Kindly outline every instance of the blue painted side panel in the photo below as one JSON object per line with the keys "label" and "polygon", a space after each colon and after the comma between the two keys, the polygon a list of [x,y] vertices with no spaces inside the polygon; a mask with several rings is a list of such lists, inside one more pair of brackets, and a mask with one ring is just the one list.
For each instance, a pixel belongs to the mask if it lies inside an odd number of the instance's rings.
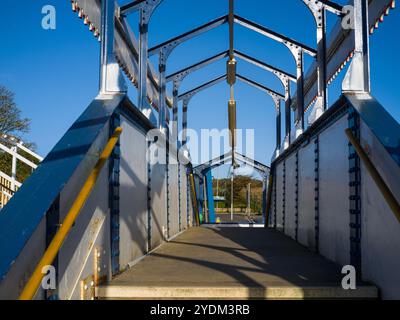
{"label": "blue painted side panel", "polygon": [[211,170],[207,170],[206,175],[205,173],[207,185],[206,188],[207,194],[207,198],[209,218],[209,222],[211,223],[215,223],[215,218],[214,199],[212,181],[212,174]]}
{"label": "blue painted side panel", "polygon": [[111,99],[103,100],[96,98],[69,129],[31,176],[26,181],[2,211],[0,215],[0,275],[3,279],[14,262],[53,202],[68,182],[78,166],[83,165],[88,168],[88,175],[98,158],[99,152],[104,146],[93,145],[96,139],[108,123],[113,112],[123,100],[124,96],[115,96]]}

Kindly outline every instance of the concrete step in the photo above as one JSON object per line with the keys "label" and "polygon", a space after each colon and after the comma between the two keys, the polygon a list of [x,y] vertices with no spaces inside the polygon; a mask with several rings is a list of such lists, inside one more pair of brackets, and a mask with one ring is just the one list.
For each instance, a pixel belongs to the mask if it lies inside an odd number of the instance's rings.
{"label": "concrete step", "polygon": [[316,287],[299,287],[293,286],[271,287],[267,288],[257,287],[222,286],[214,287],[196,286],[198,287],[175,287],[171,286],[165,287],[154,287],[148,286],[138,287],[119,285],[107,285],[96,288],[96,296],[100,299],[180,299],[257,299],[267,300],[292,299],[300,300],[303,299],[378,299],[378,291],[376,287],[372,286],[361,286],[354,290],[345,290],[340,287],[330,287],[326,286]]}

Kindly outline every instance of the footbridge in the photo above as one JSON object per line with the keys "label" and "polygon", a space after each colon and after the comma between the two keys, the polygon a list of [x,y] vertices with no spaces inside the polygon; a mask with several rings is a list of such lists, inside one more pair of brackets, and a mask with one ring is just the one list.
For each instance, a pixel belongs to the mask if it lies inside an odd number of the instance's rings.
{"label": "footbridge", "polygon": [[[371,93],[369,38],[395,6],[395,0],[353,0],[348,6],[327,0],[299,0],[315,19],[316,46],[311,47],[243,17],[234,10],[234,1],[230,0],[227,14],[151,48],[148,44],[148,31],[152,16],[162,0],[117,1],[113,0],[71,0],[72,9],[99,41],[101,57],[99,93],[17,191],[0,212],[0,299],[71,299],[212,298],[301,299],[306,298],[383,299],[400,299],[400,126]],[[203,164],[193,162],[189,145],[188,122],[189,104],[194,95],[222,81],[227,81],[231,95],[228,105],[229,153]],[[247,165],[259,172],[263,181],[263,217],[261,223],[248,225],[216,223],[213,208],[212,169],[224,163],[236,167]],[[276,114],[276,147],[269,159],[258,162],[237,150],[235,84],[237,80],[263,91],[272,99]],[[172,74],[167,73],[170,55],[175,47],[224,24],[229,25],[229,49]],[[287,61],[294,73],[256,59],[234,48],[234,25],[239,25],[280,43],[288,49],[295,61]],[[221,60],[227,61],[227,72],[186,92],[181,91],[181,84],[188,75]],[[236,72],[236,65],[243,62],[251,64],[278,77],[283,90],[274,90]],[[339,100],[328,103],[327,87],[346,69]],[[128,17],[138,13],[139,27],[130,25]],[[304,55],[314,59],[308,71],[304,69]],[[327,33],[328,14],[337,24]],[[128,90],[137,92],[137,102],[129,99]],[[149,58],[157,55],[159,65],[155,68]],[[172,83],[172,93],[166,89]]]}

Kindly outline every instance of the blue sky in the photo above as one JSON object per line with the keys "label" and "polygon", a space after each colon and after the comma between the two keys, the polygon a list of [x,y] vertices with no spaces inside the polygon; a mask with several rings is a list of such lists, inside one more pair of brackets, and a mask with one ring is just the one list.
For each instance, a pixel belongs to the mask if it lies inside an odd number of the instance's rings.
{"label": "blue sky", "polygon": [[[32,119],[31,132],[25,136],[26,140],[36,142],[40,155],[46,155],[78,116],[97,94],[99,69],[99,43],[72,11],[69,0],[2,0],[2,9],[0,13],[0,83],[16,93],[16,101],[25,116]],[[398,10],[394,10],[371,38],[371,53],[372,93],[395,118],[400,122],[400,95],[398,75],[400,71],[399,52],[400,15]],[[300,0],[287,0],[283,10],[282,1],[262,0],[236,0],[236,13],[313,47],[316,42],[313,18]],[[154,14],[150,27],[149,41],[152,46],[227,13],[228,0],[165,0]],[[255,132],[256,160],[269,163],[275,144],[275,113],[272,100],[266,94],[239,82],[236,87],[236,97],[238,105],[238,128],[253,128]],[[189,126],[197,130],[201,128],[225,128],[227,124],[227,102],[229,90],[226,83],[222,83],[197,95],[191,102],[189,109]],[[206,34],[182,44],[170,56],[167,73],[173,72],[215,54],[228,48],[228,26],[223,26]],[[239,50],[295,74],[295,65],[286,47],[236,25],[235,30],[235,47]],[[220,61],[188,77],[182,85],[182,92],[225,73],[225,61]],[[273,75],[239,60],[238,72],[278,91],[284,91],[280,83]],[[57,29],[47,31],[41,28],[42,7],[49,4],[55,6],[57,13]],[[340,93],[341,76],[329,89],[331,105]],[[329,13],[327,26],[332,27],[337,18]],[[135,13],[129,20],[136,33],[137,18]],[[130,86],[130,96],[136,97],[135,88]],[[306,67],[312,60],[306,57]],[[343,5],[347,1],[337,1]],[[119,0],[120,4],[128,2]]]}

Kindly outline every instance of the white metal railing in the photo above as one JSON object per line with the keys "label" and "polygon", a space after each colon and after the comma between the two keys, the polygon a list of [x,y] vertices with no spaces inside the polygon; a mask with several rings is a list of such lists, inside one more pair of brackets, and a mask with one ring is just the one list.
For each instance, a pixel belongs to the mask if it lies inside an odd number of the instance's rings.
{"label": "white metal railing", "polygon": [[24,147],[23,143],[12,137],[3,134],[0,138],[0,152],[4,152],[9,154],[12,156],[11,161],[11,176],[2,171],[4,169],[0,167],[0,209],[4,207],[18,189],[21,187],[22,183],[17,180],[17,161],[20,161],[28,166],[33,170],[37,168],[37,164],[28,159],[19,153],[20,150],[28,154],[34,158],[37,162],[41,162],[43,158],[25,146]]}

